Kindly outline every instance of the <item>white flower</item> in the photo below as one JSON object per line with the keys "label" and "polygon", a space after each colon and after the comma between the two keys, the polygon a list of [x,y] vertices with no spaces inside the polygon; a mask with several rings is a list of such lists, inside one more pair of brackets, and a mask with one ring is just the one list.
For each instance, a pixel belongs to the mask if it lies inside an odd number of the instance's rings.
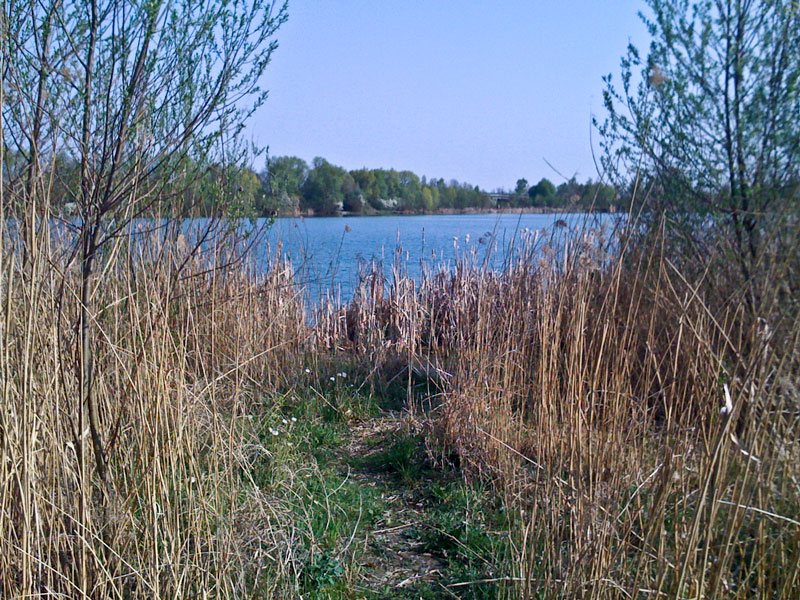
{"label": "white flower", "polygon": [[310,368],[305,368],[305,372],[306,374],[310,374],[311,372]]}
{"label": "white flower", "polygon": [[291,421],[292,423],[296,423],[297,422],[297,418],[295,417],[291,417]]}
{"label": "white flower", "polygon": [[288,423],[287,419],[283,418],[282,420],[282,424],[287,425],[288,425]]}
{"label": "white flower", "polygon": [[335,381],[335,377],[332,376],[328,379],[331,379],[329,380],[333,382]]}
{"label": "white flower", "polygon": [[271,427],[269,429],[270,433],[274,436],[278,436],[279,435],[279,431]]}

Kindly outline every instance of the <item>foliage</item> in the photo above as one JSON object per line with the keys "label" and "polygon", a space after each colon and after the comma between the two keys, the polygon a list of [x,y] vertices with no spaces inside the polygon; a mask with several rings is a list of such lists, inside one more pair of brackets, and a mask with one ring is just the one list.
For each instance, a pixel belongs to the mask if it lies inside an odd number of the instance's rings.
{"label": "foliage", "polygon": [[552,204],[552,203],[556,196],[556,189],[552,182],[546,178],[542,178],[536,185],[530,188],[529,192],[529,196],[532,202],[546,206]]}
{"label": "foliage", "polygon": [[299,203],[300,191],[308,175],[309,168],[306,162],[296,157],[278,157],[276,158],[268,158],[265,170],[260,174],[261,188],[259,196],[260,200],[256,207],[255,214],[262,217],[280,214],[295,214],[299,209]]}
{"label": "foliage", "polygon": [[517,180],[515,190],[515,195],[522,197],[528,195],[528,186],[529,188],[528,181],[524,178],[520,178],[522,179]]}
{"label": "foliage", "polygon": [[[229,216],[260,217],[297,214],[302,211],[317,214],[337,214],[341,211],[356,214],[368,214],[376,212],[433,213],[442,209],[464,210],[494,207],[487,193],[476,186],[451,180],[419,178],[414,172],[365,168],[349,171],[318,157],[311,166],[298,157],[278,156],[269,159],[266,169],[256,174],[248,165],[248,161],[232,163],[211,162],[199,163],[187,157],[182,167],[187,174],[171,194],[164,193],[153,205],[150,214],[211,216],[222,214]],[[579,183],[573,179],[556,187],[545,177],[529,189],[527,179],[519,179],[511,207],[605,211],[626,206],[613,186],[589,181]],[[79,187],[80,163],[70,156],[63,154],[56,157],[46,174],[53,177],[54,184],[49,198],[55,210],[61,212],[76,202],[75,189]],[[13,163],[9,155],[5,162]]]}
{"label": "foliage", "polygon": [[316,157],[313,162],[313,167],[302,187],[303,201],[301,207],[310,208],[319,214],[326,215],[335,214],[342,210],[346,192],[353,187],[352,178],[344,168],[333,165],[321,157]]}
{"label": "foliage", "polygon": [[604,102],[609,117],[599,126],[604,152],[602,163],[606,173],[621,185],[635,175],[648,190],[646,212],[653,217],[665,210],[674,222],[684,225],[683,234],[690,237],[706,216],[712,216],[729,225],[737,245],[736,257],[745,280],[751,277],[757,261],[767,214],[797,208],[800,173],[800,17],[797,2],[788,0],[648,0],[652,15],[642,17],[652,38],[647,57],[631,44],[621,63],[621,89],[607,75]]}
{"label": "foliage", "polygon": [[267,186],[267,191],[272,194],[279,195],[284,193],[293,196],[298,196],[309,174],[309,167],[305,161],[296,157],[283,156],[274,158],[269,160],[266,171],[262,176]]}
{"label": "foliage", "polygon": [[[190,362],[183,351],[190,338],[166,339],[170,300],[203,246],[230,242],[203,272],[215,271],[241,255],[222,217],[237,217],[252,210],[261,183],[246,166],[250,153],[239,141],[243,124],[266,97],[258,83],[276,46],[273,36],[286,18],[286,8],[271,0],[209,0],[202,4],[154,0],[77,0],[73,2],[8,0],[0,12],[0,166],[0,237],[5,272],[25,285],[8,285],[9,298],[37,295],[36,303],[19,305],[20,312],[43,322],[17,330],[17,324],[7,324],[31,345],[39,332],[55,344],[49,373],[23,356],[25,375],[19,375],[16,362],[2,362],[3,381],[23,379],[21,396],[6,390],[3,403],[20,423],[16,436],[37,438],[35,423],[49,423],[45,445],[51,466],[34,461],[24,467],[30,480],[53,476],[60,495],[46,508],[34,508],[30,495],[15,499],[14,512],[33,510],[38,514],[35,532],[26,521],[8,523],[4,512],[0,527],[5,532],[15,529],[11,562],[3,565],[2,591],[18,588],[22,596],[50,588],[54,594],[102,597],[133,594],[114,572],[123,562],[129,572],[141,547],[129,552],[126,540],[115,537],[126,526],[114,516],[119,490],[143,488],[145,481],[130,481],[125,459],[148,462],[157,452],[158,436],[120,449],[130,431],[125,423],[142,393],[153,408],[181,405],[169,392],[148,390],[148,381],[172,388],[171,374],[180,378]],[[45,561],[30,571],[30,558],[49,559],[29,544],[50,536],[78,537],[66,559],[78,570],[43,574]],[[211,218],[197,235],[186,236],[177,220],[155,222],[142,217],[186,215],[188,211],[207,210]],[[36,400],[36,414],[31,412],[30,386],[46,379],[51,395]],[[5,216],[11,214],[19,228],[15,244],[4,244]],[[161,495],[182,495],[166,480],[146,503],[165,502]],[[119,518],[139,519],[138,492],[120,491],[134,512]],[[169,374],[148,370],[149,351],[166,353],[152,359],[160,364],[173,364]],[[2,423],[3,463],[17,455]],[[180,537],[192,528],[189,523],[174,521],[173,532]],[[208,440],[195,439],[168,442],[178,452],[185,443],[201,445]],[[151,555],[161,556],[163,541],[156,532]],[[129,473],[132,478],[148,477],[147,466]],[[146,257],[148,241],[164,252]],[[132,320],[132,328],[120,337],[120,323]],[[156,421],[172,429],[174,422],[165,415]],[[163,238],[150,240],[148,229],[157,229]],[[151,293],[160,300],[136,304]],[[195,310],[178,328],[199,317]],[[152,595],[159,596],[159,573]],[[63,210],[71,219],[55,221]],[[149,456],[132,456],[139,447]],[[106,380],[106,368],[117,375]]]}

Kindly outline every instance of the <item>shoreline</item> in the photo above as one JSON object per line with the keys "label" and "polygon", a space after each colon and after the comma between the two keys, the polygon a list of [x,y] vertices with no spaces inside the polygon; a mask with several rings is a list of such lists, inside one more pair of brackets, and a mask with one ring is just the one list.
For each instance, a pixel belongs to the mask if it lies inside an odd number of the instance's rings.
{"label": "shoreline", "polygon": [[311,211],[298,211],[291,213],[284,213],[275,215],[276,218],[320,218],[343,217],[394,217],[475,215],[498,214],[550,214],[554,215],[571,214],[616,214],[616,211],[595,211],[579,207],[560,209],[553,209],[542,207],[522,207],[520,208],[476,208],[454,209],[442,209],[430,212],[392,211],[374,211],[357,213],[357,212],[342,211],[335,214],[316,214]]}

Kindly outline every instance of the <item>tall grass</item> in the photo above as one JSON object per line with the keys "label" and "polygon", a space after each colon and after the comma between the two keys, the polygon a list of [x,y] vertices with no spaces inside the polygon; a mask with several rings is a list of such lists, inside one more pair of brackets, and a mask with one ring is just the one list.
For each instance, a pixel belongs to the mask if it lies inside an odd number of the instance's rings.
{"label": "tall grass", "polygon": [[[236,247],[210,244],[197,254],[176,231],[145,244],[140,234],[123,237],[106,247],[95,290],[94,383],[109,474],[105,481],[96,473],[85,407],[80,402],[77,346],[80,278],[68,247],[43,220],[23,255],[4,229],[0,275],[0,378],[3,406],[0,423],[0,595],[106,598],[297,597],[309,559],[296,504],[306,465],[275,464],[274,485],[256,471],[279,461],[259,437],[279,391],[299,387],[343,360],[377,389],[403,383],[410,403],[426,397],[427,445],[434,460],[453,464],[502,495],[512,529],[510,555],[497,557],[496,580],[512,598],[796,598],[800,593],[800,451],[798,444],[800,405],[800,311],[792,282],[800,270],[790,225],[766,241],[758,280],[737,281],[725,236],[705,231],[703,252],[686,261],[663,229],[649,238],[612,235],[603,230],[528,232],[500,273],[468,253],[452,270],[432,269],[414,282],[397,261],[388,282],[378,268],[365,273],[351,303],[324,305],[309,319],[289,265],[276,259],[262,275],[242,262],[220,269]],[[459,594],[474,582],[459,582]]]}
{"label": "tall grass", "polygon": [[[417,287],[401,277],[383,294],[373,276],[366,278],[345,314],[340,315],[350,346],[361,353],[378,347],[405,361],[408,370],[435,374],[443,403],[434,413],[431,439],[439,455],[478,477],[490,479],[524,525],[517,533],[505,580],[509,597],[641,598],[794,598],[800,591],[800,497],[798,451],[800,347],[797,298],[787,292],[786,278],[799,275],[797,255],[767,246],[760,280],[738,283],[724,236],[708,231],[704,258],[680,263],[664,231],[647,240],[632,234],[615,239],[613,256],[606,253],[602,229],[571,234],[554,232],[546,245],[533,233],[501,274],[482,269],[469,257],[453,271],[430,274]],[[747,291],[759,285],[760,306],[755,312],[746,306]]]}
{"label": "tall grass", "polygon": [[299,368],[297,361],[308,334],[289,266],[277,263],[259,280],[243,269],[209,270],[212,261],[191,254],[180,237],[155,236],[151,242],[126,236],[106,248],[104,271],[96,278],[94,326],[98,332],[92,352],[103,441],[109,465],[105,484],[97,475],[88,433],[86,407],[79,403],[76,346],[79,278],[67,245],[56,243],[48,222],[40,222],[35,246],[23,257],[6,237],[2,253],[0,364],[3,409],[0,420],[0,591],[2,598],[39,596],[79,598],[242,598],[291,588],[293,526],[285,506],[248,481],[251,464],[263,450],[248,415],[254,398],[277,385],[277,380]]}

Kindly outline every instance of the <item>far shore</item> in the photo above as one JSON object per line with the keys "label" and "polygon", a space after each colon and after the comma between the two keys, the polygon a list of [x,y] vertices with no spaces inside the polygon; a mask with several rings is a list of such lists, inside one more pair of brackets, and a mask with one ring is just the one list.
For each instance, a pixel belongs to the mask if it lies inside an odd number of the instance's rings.
{"label": "far shore", "polygon": [[503,214],[568,214],[592,212],[598,214],[613,214],[617,211],[606,211],[590,210],[584,207],[555,208],[545,207],[519,207],[497,208],[481,208],[471,207],[462,209],[446,208],[433,211],[381,211],[373,210],[362,212],[341,211],[333,214],[316,214],[311,210],[279,213],[275,216],[281,218],[306,218],[329,217],[363,217],[386,216],[439,216],[462,215]]}

